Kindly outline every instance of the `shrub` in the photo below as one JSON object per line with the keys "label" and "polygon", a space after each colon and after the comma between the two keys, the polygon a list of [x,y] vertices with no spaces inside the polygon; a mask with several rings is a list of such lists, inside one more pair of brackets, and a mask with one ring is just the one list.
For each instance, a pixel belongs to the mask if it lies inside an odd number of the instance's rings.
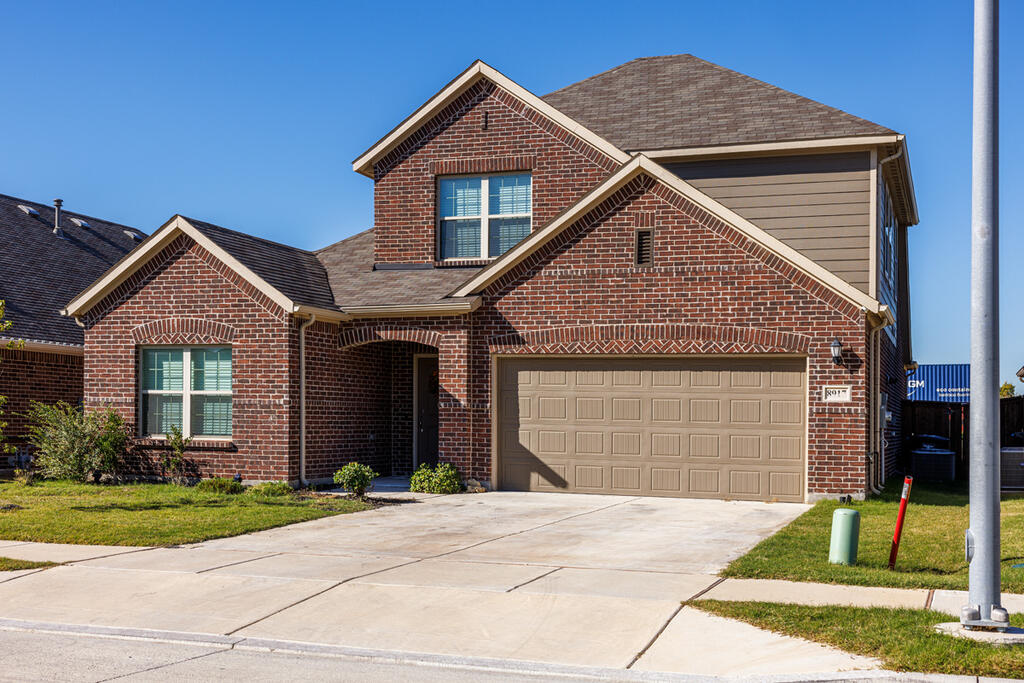
{"label": "shrub", "polygon": [[198,491],[231,495],[244,493],[245,488],[241,483],[227,478],[212,478],[199,481],[194,488]]}
{"label": "shrub", "polygon": [[37,471],[33,468],[27,468],[25,469],[15,469],[13,473],[14,477],[14,481],[25,486],[32,486],[37,483],[38,475]]}
{"label": "shrub", "polygon": [[344,466],[334,474],[334,482],[352,493],[359,498],[363,498],[367,489],[369,488],[374,478],[380,475],[368,466],[355,462],[351,462]]}
{"label": "shrub", "polygon": [[424,463],[414,472],[410,480],[410,491],[437,494],[450,494],[457,493],[462,489],[457,469],[449,463],[438,464],[436,468]]}
{"label": "shrub", "polygon": [[248,494],[256,496],[277,497],[290,496],[294,493],[294,489],[287,482],[264,482],[250,487],[247,491]]}
{"label": "shrub", "polygon": [[109,407],[102,411],[84,411],[65,402],[49,405],[33,401],[28,412],[30,441],[36,448],[36,463],[42,474],[48,478],[69,479],[84,482],[90,479],[98,481],[103,474],[116,474],[124,454],[128,439],[123,420]]}
{"label": "shrub", "polygon": [[182,485],[186,482],[187,478],[185,474],[186,465],[185,452],[192,440],[192,437],[184,438],[181,428],[176,425],[171,425],[166,436],[166,442],[170,450],[164,453],[162,461],[165,477],[175,484]]}

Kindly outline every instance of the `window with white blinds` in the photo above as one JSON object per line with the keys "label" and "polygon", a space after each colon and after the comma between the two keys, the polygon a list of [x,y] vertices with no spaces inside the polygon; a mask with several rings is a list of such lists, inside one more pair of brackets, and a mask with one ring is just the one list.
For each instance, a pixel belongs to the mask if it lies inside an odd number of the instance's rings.
{"label": "window with white blinds", "polygon": [[142,348],[140,356],[140,401],[141,431],[144,436],[164,437],[173,425],[178,427],[185,436],[208,437],[230,437],[232,433],[232,360],[230,347],[205,347],[160,347]]}
{"label": "window with white blinds", "polygon": [[496,258],[530,234],[532,213],[532,184],[530,175],[521,173],[474,177],[452,177],[439,179],[438,195],[439,219],[438,232],[439,252],[442,260]]}

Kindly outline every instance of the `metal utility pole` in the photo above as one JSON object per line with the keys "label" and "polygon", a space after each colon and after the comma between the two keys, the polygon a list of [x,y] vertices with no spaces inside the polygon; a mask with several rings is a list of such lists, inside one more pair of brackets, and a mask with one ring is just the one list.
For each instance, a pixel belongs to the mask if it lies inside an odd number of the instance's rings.
{"label": "metal utility pole", "polygon": [[973,89],[971,338],[970,521],[965,541],[969,563],[969,604],[962,607],[961,622],[967,628],[1006,628],[1009,614],[1001,606],[1000,571],[1000,466],[998,374],[999,360],[998,335],[999,328],[998,265],[998,0],[974,0]]}

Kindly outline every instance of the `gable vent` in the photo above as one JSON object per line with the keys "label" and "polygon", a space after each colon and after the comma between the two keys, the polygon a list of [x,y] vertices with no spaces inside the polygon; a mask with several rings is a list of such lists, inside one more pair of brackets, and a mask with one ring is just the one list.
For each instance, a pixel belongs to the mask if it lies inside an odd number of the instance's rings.
{"label": "gable vent", "polygon": [[650,229],[640,229],[635,232],[636,237],[635,246],[635,264],[638,266],[649,266],[653,264],[653,231]]}
{"label": "gable vent", "polygon": [[18,207],[21,211],[28,215],[38,217],[40,213],[36,209],[26,205],[19,204]]}
{"label": "gable vent", "polygon": [[71,217],[69,220],[77,226],[88,230],[91,226],[88,222],[80,218],[75,217]]}

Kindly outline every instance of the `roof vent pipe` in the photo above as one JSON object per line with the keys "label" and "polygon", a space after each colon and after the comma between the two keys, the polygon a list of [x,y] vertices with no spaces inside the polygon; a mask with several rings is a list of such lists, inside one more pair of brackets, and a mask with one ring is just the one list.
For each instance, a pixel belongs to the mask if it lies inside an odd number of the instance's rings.
{"label": "roof vent pipe", "polygon": [[60,226],[61,210],[63,203],[63,199],[58,198],[54,200],[54,221],[53,234],[59,237],[64,237]]}

